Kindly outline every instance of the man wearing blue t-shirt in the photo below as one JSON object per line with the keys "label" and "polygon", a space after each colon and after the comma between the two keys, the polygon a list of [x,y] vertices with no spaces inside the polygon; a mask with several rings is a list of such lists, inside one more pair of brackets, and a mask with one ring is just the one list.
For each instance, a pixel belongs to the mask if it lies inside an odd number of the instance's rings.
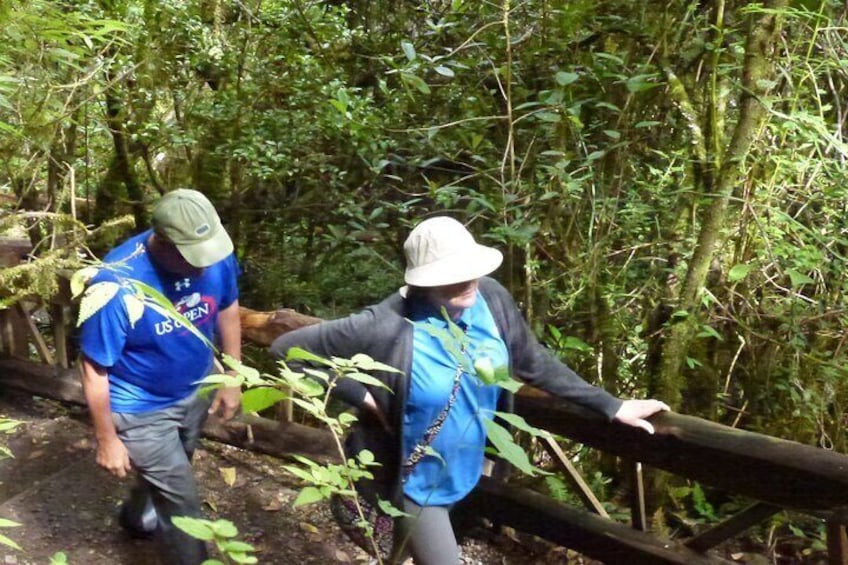
{"label": "man wearing blue t-shirt", "polygon": [[209,345],[180,323],[151,307],[145,307],[140,317],[132,310],[131,287],[125,284],[128,279],[139,281],[157,290],[211,342],[218,342],[223,353],[240,360],[241,348],[237,280],[239,269],[233,254],[233,245],[209,199],[196,190],[180,189],[166,194],[157,204],[152,215],[152,228],[118,245],[104,257],[105,265],[91,283],[110,281],[121,285],[115,297],[83,323],[81,335],[83,387],[95,428],[98,464],[120,478],[135,468],[140,482],[122,508],[118,519],[123,527],[135,535],[154,534],[161,542],[163,563],[182,565],[198,565],[207,558],[205,544],[181,532],[170,522],[173,516],[201,517],[200,501],[190,460],[207,414],[216,412],[226,419],[233,418],[240,404],[240,388],[220,388],[212,401],[198,394],[198,382],[213,370],[213,352]]}

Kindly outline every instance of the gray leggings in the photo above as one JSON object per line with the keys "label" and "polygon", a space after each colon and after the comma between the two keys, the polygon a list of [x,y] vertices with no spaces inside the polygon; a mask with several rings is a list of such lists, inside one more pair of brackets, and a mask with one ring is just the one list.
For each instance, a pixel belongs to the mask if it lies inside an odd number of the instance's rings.
{"label": "gray leggings", "polygon": [[420,506],[405,496],[403,510],[411,516],[395,520],[394,548],[391,563],[402,563],[407,556],[412,556],[416,565],[459,565],[459,550],[450,519],[451,506]]}

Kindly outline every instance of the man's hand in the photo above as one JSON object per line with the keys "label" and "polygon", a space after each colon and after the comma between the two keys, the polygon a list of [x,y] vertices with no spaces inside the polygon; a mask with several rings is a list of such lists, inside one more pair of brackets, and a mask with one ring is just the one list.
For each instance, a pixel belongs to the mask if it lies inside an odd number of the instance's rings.
{"label": "man's hand", "polygon": [[121,440],[116,436],[106,440],[98,440],[98,445],[96,455],[96,463],[119,478],[124,478],[132,469],[127,449]]}
{"label": "man's hand", "polygon": [[241,397],[241,387],[225,387],[217,390],[211,406],[209,409],[209,414],[219,414],[225,421],[233,418],[239,409]]}
{"label": "man's hand", "polygon": [[654,433],[654,426],[644,419],[660,411],[670,411],[669,406],[658,400],[651,399],[647,400],[625,400],[615,415],[614,419],[624,424],[641,428],[652,434]]}

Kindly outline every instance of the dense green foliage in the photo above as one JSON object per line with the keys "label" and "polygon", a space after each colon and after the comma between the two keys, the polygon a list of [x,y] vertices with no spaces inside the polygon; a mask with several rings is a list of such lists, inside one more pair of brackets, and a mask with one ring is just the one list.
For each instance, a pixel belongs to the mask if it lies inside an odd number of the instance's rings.
{"label": "dense green foliage", "polygon": [[10,0],[0,4],[0,119],[0,194],[7,202],[0,223],[25,226],[42,255],[76,258],[78,232],[128,214],[144,227],[149,203],[167,188],[190,185],[211,195],[233,234],[244,269],[244,304],[257,308],[291,307],[330,317],[376,300],[401,283],[401,243],[412,222],[428,213],[449,213],[467,222],[482,240],[502,248],[508,257],[498,277],[512,289],[539,332],[588,378],[622,395],[658,395],[680,410],[735,425],[844,451],[843,405],[847,403],[845,327],[846,255],[845,89],[848,78],[843,3],[832,0],[772,0],[757,4],[733,1],[603,2],[319,2],[304,0],[88,0]]}

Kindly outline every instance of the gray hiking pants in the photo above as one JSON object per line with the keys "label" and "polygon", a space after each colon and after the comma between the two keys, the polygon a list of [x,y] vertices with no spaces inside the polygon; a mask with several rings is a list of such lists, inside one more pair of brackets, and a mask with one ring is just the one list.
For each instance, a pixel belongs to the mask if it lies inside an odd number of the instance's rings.
{"label": "gray hiking pants", "polygon": [[[113,413],[113,419],[119,437],[126,447],[133,466],[138,472],[139,484],[132,492],[129,501],[125,503],[125,517],[130,526],[140,530],[148,529],[145,523],[145,507],[152,505],[158,518],[155,527],[163,563],[169,565],[198,565],[208,558],[204,542],[189,536],[171,524],[171,517],[178,516],[201,517],[201,506],[191,461],[211,400],[195,394],[166,409],[137,414]],[[148,520],[152,514],[147,511]]]}

